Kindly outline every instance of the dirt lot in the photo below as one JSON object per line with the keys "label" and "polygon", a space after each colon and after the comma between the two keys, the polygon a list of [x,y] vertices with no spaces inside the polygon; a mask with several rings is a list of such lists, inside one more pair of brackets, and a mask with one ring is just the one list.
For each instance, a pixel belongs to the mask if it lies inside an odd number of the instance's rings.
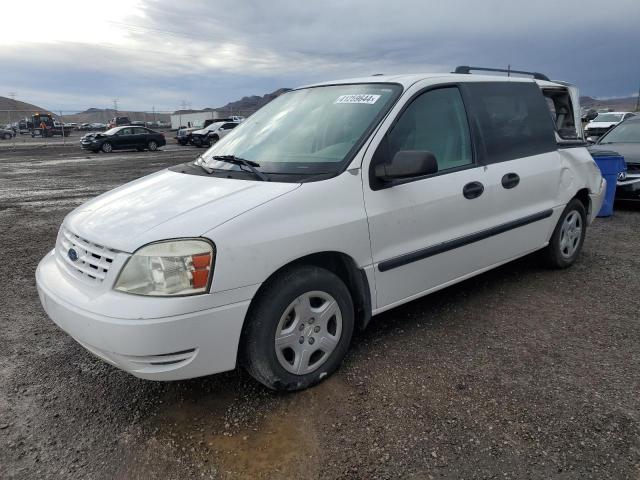
{"label": "dirt lot", "polygon": [[640,208],[617,209],[614,218],[597,220],[590,230],[580,262],[567,271],[547,271],[531,256],[374,318],[368,330],[356,337],[343,367],[328,381],[309,391],[287,395],[268,392],[240,371],[184,382],[158,383],[139,380],[96,359],[54,326],[41,310],[33,281],[37,262],[53,245],[58,227],[67,211],[97,194],[158,169],[194,158],[198,151],[170,146],[160,153],[83,154],[76,147],[0,150],[0,276],[3,280],[0,319],[0,478],[354,478],[441,478],[640,479],[640,255]]}

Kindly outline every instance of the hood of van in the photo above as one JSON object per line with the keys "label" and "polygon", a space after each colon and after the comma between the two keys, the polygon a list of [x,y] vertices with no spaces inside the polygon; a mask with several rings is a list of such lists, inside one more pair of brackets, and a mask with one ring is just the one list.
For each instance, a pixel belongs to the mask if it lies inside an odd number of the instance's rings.
{"label": "hood of van", "polygon": [[290,183],[262,182],[191,175],[165,170],[122,186],[92,199],[69,214],[64,223],[67,228],[77,235],[94,243],[125,252],[132,252],[141,246],[154,241],[183,237],[196,237],[249,210],[296,189],[300,184]]}

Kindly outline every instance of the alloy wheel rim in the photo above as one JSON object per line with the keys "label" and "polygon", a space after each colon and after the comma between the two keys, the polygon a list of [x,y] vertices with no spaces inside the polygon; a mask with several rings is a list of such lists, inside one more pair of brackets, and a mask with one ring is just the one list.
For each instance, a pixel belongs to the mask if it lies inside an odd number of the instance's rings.
{"label": "alloy wheel rim", "polygon": [[155,151],[157,147],[156,143],[154,142],[150,142],[149,147],[150,150]]}
{"label": "alloy wheel rim", "polygon": [[582,235],[582,218],[577,211],[573,210],[565,217],[561,228],[560,239],[560,252],[564,258],[571,258],[578,249]]}
{"label": "alloy wheel rim", "polygon": [[111,144],[107,143],[103,145],[103,150],[107,152],[111,152],[112,148]]}
{"label": "alloy wheel rim", "polygon": [[334,297],[323,291],[310,291],[299,296],[286,308],[277,325],[274,344],[277,358],[281,366],[290,373],[297,375],[303,375],[313,372],[326,362],[339,343],[342,331],[342,316],[340,308]]}

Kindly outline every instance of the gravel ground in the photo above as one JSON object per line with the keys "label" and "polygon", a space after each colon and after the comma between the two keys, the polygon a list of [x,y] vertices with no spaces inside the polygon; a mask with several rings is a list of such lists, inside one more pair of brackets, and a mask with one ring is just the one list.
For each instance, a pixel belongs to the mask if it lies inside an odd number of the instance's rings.
{"label": "gravel ground", "polygon": [[171,146],[157,153],[82,154],[75,146],[0,152],[0,278],[4,278],[0,318],[0,478],[317,478],[384,479],[477,478],[640,479],[640,334],[638,290],[640,283],[640,208],[618,208],[613,218],[599,219],[591,226],[580,262],[566,271],[548,271],[531,256],[375,317],[368,329],[356,337],[344,365],[334,376],[316,388],[296,394],[273,394],[239,371],[183,382],[157,383],[140,380],[99,361],[54,326],[41,310],[34,284],[36,262],[53,246],[58,226],[67,212],[87,199],[134,178],[195,157],[199,151]]}

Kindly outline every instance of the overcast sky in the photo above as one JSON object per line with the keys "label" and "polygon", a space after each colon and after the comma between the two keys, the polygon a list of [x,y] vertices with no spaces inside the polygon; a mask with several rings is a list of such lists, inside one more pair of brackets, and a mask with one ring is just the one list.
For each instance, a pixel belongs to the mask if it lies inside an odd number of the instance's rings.
{"label": "overcast sky", "polygon": [[281,87],[293,87],[311,82],[379,73],[425,72],[450,71],[456,65],[478,65],[541,71],[553,78],[576,83],[584,95],[603,97],[636,95],[640,84],[640,0],[433,0],[325,0],[321,1],[283,0],[111,0],[99,2],[80,0],[31,0],[27,3],[3,2],[0,23],[0,96],[15,92],[16,98],[54,110],[82,110],[90,107],[109,108],[117,97],[120,110],[176,110],[184,101],[194,108],[219,106],[246,95],[267,93]]}

